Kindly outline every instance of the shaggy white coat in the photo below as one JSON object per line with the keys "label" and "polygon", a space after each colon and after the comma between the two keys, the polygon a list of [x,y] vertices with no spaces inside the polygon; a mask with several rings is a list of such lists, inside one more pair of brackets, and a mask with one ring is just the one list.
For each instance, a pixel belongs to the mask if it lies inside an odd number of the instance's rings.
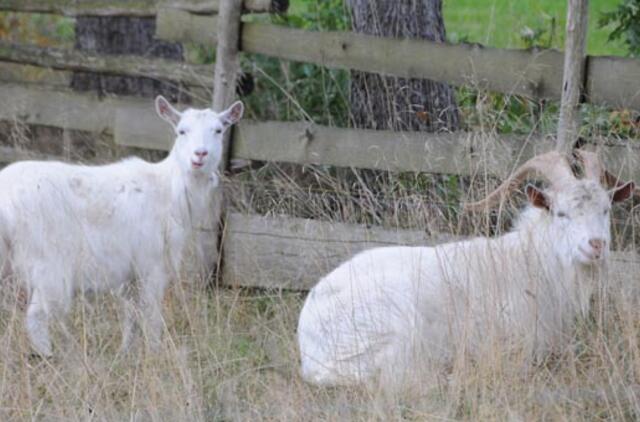
{"label": "shaggy white coat", "polygon": [[0,252],[4,275],[14,274],[28,291],[29,299],[26,321],[28,334],[35,350],[46,357],[52,354],[49,326],[52,320],[60,320],[70,309],[74,295],[92,291],[111,291],[121,294],[125,304],[126,314],[122,348],[128,347],[137,328],[143,328],[152,347],[157,347],[161,337],[162,327],[161,302],[168,283],[179,271],[187,237],[208,218],[211,196],[218,183],[216,172],[221,152],[222,131],[242,116],[242,103],[237,103],[228,110],[219,114],[209,110],[189,110],[179,113],[160,96],[156,101],[159,114],[176,128],[177,141],[166,159],[158,163],[150,163],[134,157],[104,166],[87,166],[53,162],[26,161],[12,164],[0,172]]}
{"label": "shaggy white coat", "polygon": [[610,243],[608,212],[611,203],[607,194],[595,181],[581,180],[564,187],[562,192],[548,194],[552,207],[551,211],[531,207],[525,210],[513,231],[496,238],[481,238],[429,247],[382,247],[359,253],[324,277],[309,293],[299,319],[298,332],[302,377],[309,382],[322,385],[344,385],[366,383],[376,376],[385,376],[387,381],[409,378],[420,365],[427,363],[447,364],[460,352],[477,356],[485,350],[522,351],[533,357],[561,348],[571,338],[575,317],[588,309],[589,299],[608,250],[595,259],[588,240],[596,238]]}

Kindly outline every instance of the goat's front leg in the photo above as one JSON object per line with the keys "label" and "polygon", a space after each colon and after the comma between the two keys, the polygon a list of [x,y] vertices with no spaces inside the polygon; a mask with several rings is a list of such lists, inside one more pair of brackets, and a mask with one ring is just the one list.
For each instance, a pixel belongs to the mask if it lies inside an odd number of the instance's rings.
{"label": "goat's front leg", "polygon": [[26,321],[27,333],[33,347],[37,353],[44,357],[52,357],[52,347],[50,335],[50,324],[52,319],[61,324],[62,331],[68,338],[70,337],[64,320],[70,308],[73,293],[65,283],[64,277],[57,278],[45,277],[43,273],[39,273],[35,270],[33,276],[38,277],[39,282],[33,289],[27,310]]}
{"label": "goat's front leg", "polygon": [[145,277],[140,280],[139,293],[139,302],[141,315],[142,329],[151,350],[157,351],[160,347],[164,321],[162,315],[162,302],[168,281],[168,275],[163,271],[159,269],[152,271]]}
{"label": "goat's front leg", "polygon": [[122,305],[124,314],[122,337],[122,341],[120,349],[120,353],[127,353],[131,348],[139,330],[137,302],[132,292],[127,289],[127,291],[121,293],[120,297],[120,301]]}

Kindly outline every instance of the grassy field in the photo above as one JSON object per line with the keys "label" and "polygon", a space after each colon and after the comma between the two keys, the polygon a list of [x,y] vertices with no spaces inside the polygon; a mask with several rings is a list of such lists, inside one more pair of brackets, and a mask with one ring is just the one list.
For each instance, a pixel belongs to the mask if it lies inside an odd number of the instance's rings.
{"label": "grassy field", "polygon": [[[563,45],[566,10],[566,0],[444,0],[443,11],[448,37],[452,42],[467,41],[500,48],[522,48],[527,46],[520,35],[528,28],[533,31],[546,30],[539,42],[545,46],[549,43],[552,47],[561,49]],[[590,0],[588,47],[589,54],[600,55],[625,55],[625,49],[621,42],[608,43],[607,39],[609,32],[609,28],[598,29],[597,22],[600,12],[613,10],[620,1],[614,0]],[[300,14],[306,12],[309,4],[319,0],[292,0],[290,8],[290,14]],[[549,37],[554,19],[555,19],[555,32],[550,44]]]}
{"label": "grassy field", "polygon": [[[534,31],[539,30],[547,31],[542,35],[543,44],[549,43],[549,36],[552,31],[552,22],[555,22],[555,29],[550,46],[562,49],[564,37],[567,2],[555,0],[444,0],[444,18],[449,38],[454,41],[462,39],[500,48],[521,48],[526,46],[522,39],[522,33],[528,28]],[[601,12],[613,10],[620,1],[614,0],[591,0],[589,14],[588,53],[595,55],[625,55],[625,49],[621,42],[610,43],[606,40],[611,28],[598,28],[597,21]]]}

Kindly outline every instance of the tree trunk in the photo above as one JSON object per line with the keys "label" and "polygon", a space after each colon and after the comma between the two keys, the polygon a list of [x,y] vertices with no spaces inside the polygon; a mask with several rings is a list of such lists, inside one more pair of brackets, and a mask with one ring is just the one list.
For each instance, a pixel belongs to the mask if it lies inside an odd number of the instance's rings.
{"label": "tree trunk", "polygon": [[[459,116],[453,90],[446,84],[428,80],[387,77],[364,72],[353,71],[351,86],[351,108],[355,127],[365,128],[416,131],[435,131],[456,130],[459,125]],[[439,42],[445,42],[445,29],[442,14],[442,0],[348,0],[352,15],[352,25],[355,32],[388,37],[423,39]]]}
{"label": "tree trunk", "polygon": [[[76,19],[76,49],[96,53],[137,55],[182,60],[182,48],[181,44],[164,42],[154,39],[155,29],[155,18],[118,16],[114,17],[81,16]],[[113,75],[96,74],[88,72],[74,72],[71,84],[72,88],[81,91],[96,91],[102,94],[134,95],[138,96],[151,97],[161,94],[173,102],[186,100],[180,96],[182,91],[175,83],[150,78]]]}

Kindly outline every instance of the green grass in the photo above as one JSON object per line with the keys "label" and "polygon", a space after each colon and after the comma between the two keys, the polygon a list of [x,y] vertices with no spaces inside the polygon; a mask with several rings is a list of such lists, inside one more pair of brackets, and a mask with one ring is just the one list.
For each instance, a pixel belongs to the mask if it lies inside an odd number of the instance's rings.
{"label": "green grass", "polygon": [[[533,30],[547,30],[542,37],[543,41],[548,41],[552,20],[555,19],[555,34],[551,46],[559,49],[563,48],[567,5],[567,1],[549,0],[444,0],[444,17],[449,39],[453,41],[462,39],[500,48],[522,48],[527,46],[521,37],[522,30],[527,27]],[[626,51],[622,42],[607,42],[610,28],[598,28],[597,21],[601,12],[613,10],[619,1],[615,0],[591,0],[589,14],[588,53],[595,55],[625,55]]]}
{"label": "green grass", "polygon": [[[533,30],[546,30],[540,40],[544,46],[548,42],[552,19],[555,18],[555,33],[550,45],[555,48],[562,49],[564,40],[566,9],[566,0],[444,0],[444,16],[448,37],[453,42],[465,41],[478,43],[499,48],[524,48],[528,46],[521,38],[521,32],[527,27]],[[598,29],[597,22],[601,12],[613,10],[619,2],[618,0],[591,0],[589,14],[588,54],[626,56],[626,49],[621,41],[609,43],[607,39],[611,28]],[[319,0],[291,0],[289,14],[299,15],[308,11],[309,5]]]}

